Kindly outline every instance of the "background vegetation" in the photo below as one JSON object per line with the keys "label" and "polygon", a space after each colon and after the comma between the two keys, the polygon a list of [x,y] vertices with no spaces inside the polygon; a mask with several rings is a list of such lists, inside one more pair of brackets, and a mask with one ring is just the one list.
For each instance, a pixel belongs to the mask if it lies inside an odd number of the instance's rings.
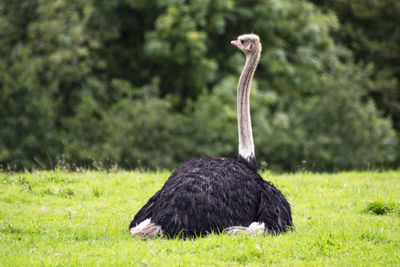
{"label": "background vegetation", "polygon": [[270,168],[282,170],[308,169],[325,171],[399,166],[398,134],[400,130],[399,115],[399,74],[400,4],[395,0],[377,1],[346,1],[266,0],[237,1],[233,0],[198,1],[162,0],[151,1],[137,0],[0,0],[0,162],[13,168],[49,168],[58,163],[89,166],[116,163],[125,168],[172,168],[188,158],[203,155],[236,157],[237,141],[235,91],[244,56],[228,42],[241,33],[254,32],[260,35],[263,45],[262,59],[256,74],[251,106],[257,157]]}

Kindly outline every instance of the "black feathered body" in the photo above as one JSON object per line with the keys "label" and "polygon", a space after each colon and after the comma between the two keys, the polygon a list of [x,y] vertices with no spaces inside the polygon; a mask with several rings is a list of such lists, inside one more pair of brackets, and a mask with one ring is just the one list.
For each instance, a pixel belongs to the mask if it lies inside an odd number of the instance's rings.
{"label": "black feathered body", "polygon": [[269,233],[280,233],[292,225],[290,205],[280,191],[270,183],[266,181],[254,170],[245,164],[233,159],[225,158],[202,157],[189,160],[178,167],[168,179],[164,185],[147,203],[136,215],[128,228],[134,227],[150,217],[153,223],[160,226],[164,233],[168,236],[174,236],[179,235],[183,237],[198,236],[213,232],[219,232],[229,227],[236,226],[248,226],[253,222],[264,222],[266,229]]}

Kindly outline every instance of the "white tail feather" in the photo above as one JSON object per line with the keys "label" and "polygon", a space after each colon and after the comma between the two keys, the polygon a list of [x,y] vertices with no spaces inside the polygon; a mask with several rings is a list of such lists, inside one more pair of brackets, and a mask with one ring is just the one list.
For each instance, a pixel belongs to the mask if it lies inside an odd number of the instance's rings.
{"label": "white tail feather", "polygon": [[152,238],[163,235],[163,231],[161,228],[161,226],[157,225],[152,222],[151,223],[151,218],[149,218],[145,220],[141,222],[141,223],[130,229],[130,233],[135,237],[143,239],[147,239]]}
{"label": "white tail feather", "polygon": [[227,233],[232,235],[241,234],[261,235],[265,233],[265,223],[256,222],[252,222],[248,227],[238,226],[228,227],[230,228],[225,229],[225,230]]}

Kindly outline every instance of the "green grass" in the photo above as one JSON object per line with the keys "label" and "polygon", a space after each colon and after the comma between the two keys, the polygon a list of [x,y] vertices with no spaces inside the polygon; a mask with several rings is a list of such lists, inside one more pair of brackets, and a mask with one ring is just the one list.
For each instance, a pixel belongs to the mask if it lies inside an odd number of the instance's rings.
{"label": "green grass", "polygon": [[315,174],[301,173],[281,175],[266,172],[261,175],[271,181],[287,196],[292,206],[295,231],[277,236],[245,236],[211,235],[203,238],[186,240],[171,239],[137,240],[129,235],[128,226],[135,213],[162,185],[169,176],[169,172],[124,172],[110,173],[89,171],[85,172],[73,172],[49,171],[17,174],[0,173],[0,265],[7,266],[56,265],[136,265],[164,266],[197,265],[231,266],[238,265],[258,266],[263,265],[295,266],[304,265],[330,266],[334,265],[349,266],[375,265],[380,266],[400,266],[400,172],[354,172],[334,174]]}

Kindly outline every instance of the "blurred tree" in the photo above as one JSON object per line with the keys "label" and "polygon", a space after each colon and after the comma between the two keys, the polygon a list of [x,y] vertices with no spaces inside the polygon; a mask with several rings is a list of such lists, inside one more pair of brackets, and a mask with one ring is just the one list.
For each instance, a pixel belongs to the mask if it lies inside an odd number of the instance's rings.
{"label": "blurred tree", "polygon": [[274,168],[294,170],[305,161],[316,170],[333,170],[379,166],[393,161],[395,137],[389,121],[381,118],[373,103],[362,101],[369,83],[368,70],[354,64],[351,53],[335,44],[329,33],[339,28],[335,15],[323,13],[305,0],[192,1],[174,0],[145,1],[141,0],[66,0],[10,1],[0,1],[0,125],[0,162],[27,167],[38,165],[35,160],[43,165],[62,156],[70,163],[91,165],[95,162],[113,161],[124,167],[172,168],[184,160],[198,155],[236,156],[237,137],[235,93],[237,80],[245,57],[228,43],[239,34],[253,31],[260,35],[263,45],[263,54],[256,75],[252,106],[257,157]]}
{"label": "blurred tree", "polygon": [[373,64],[373,70],[371,73],[372,83],[367,87],[369,96],[372,96],[378,108],[384,112],[384,116],[392,119],[394,128],[400,133],[400,2],[396,0],[375,1],[371,0],[354,0],[350,1],[340,0],[329,0],[325,1],[315,0],[311,1],[320,6],[326,11],[334,12],[339,18],[341,25],[340,30],[336,31],[333,37],[340,43],[352,50],[356,61],[365,64]]}
{"label": "blurred tree", "polygon": [[40,164],[47,155],[53,156],[60,146],[58,146],[56,120],[55,103],[51,101],[56,88],[43,86],[45,82],[47,66],[43,60],[36,55],[35,44],[27,45],[35,41],[30,32],[30,26],[37,18],[37,9],[39,5],[37,1],[0,1],[0,126],[0,162],[21,166],[29,166],[36,160]]}

